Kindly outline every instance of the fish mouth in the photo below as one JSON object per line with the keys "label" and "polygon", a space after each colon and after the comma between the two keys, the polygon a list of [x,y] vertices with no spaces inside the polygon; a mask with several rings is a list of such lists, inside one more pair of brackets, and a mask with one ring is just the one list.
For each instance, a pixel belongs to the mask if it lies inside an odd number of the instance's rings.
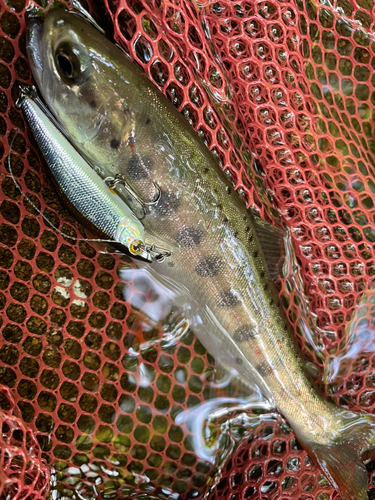
{"label": "fish mouth", "polygon": [[36,81],[39,88],[41,87],[43,71],[43,45],[42,41],[44,29],[43,20],[36,18],[31,18],[28,23],[27,36],[26,47],[29,60],[33,76]]}

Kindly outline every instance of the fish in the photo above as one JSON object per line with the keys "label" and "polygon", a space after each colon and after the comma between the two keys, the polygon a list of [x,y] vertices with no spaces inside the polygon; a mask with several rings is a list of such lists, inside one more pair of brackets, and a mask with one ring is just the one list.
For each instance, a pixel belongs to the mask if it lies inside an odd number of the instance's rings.
{"label": "fish", "polygon": [[35,139],[44,157],[56,184],[67,206],[77,214],[104,237],[111,238],[110,242],[125,254],[147,261],[152,261],[152,253],[145,243],[145,232],[142,224],[129,207],[103,180],[74,148],[65,136],[63,131],[37,96],[36,89],[22,84],[16,106],[22,110]]}
{"label": "fish", "polygon": [[176,299],[188,305],[195,333],[211,355],[223,364],[235,368],[241,380],[255,382],[262,392],[289,423],[302,445],[316,460],[343,500],[364,500],[368,498],[368,476],[362,458],[364,452],[373,448],[375,443],[375,417],[369,414],[342,409],[325,399],[310,379],[273,285],[273,280],[282,252],[284,232],[253,216],[240,199],[216,159],[185,119],[126,55],[83,19],[73,13],[51,9],[44,21],[31,20],[28,28],[27,51],[34,78],[43,98],[79,152],[91,163],[100,167],[107,176],[120,175],[147,204],[155,200],[157,184],[161,194],[158,202],[147,206],[147,212],[142,222],[147,232],[157,235],[166,245],[176,249],[162,262],[155,262],[145,265],[154,278],[177,291]]}

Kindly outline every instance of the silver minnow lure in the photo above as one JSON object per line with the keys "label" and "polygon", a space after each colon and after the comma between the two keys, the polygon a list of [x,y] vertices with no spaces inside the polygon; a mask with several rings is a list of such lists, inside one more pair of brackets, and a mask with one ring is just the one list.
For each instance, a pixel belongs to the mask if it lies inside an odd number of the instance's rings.
{"label": "silver minnow lure", "polygon": [[21,108],[40,149],[48,165],[50,170],[64,195],[76,210],[87,220],[104,234],[127,249],[132,256],[139,256],[151,261],[151,257],[146,250],[144,228],[141,222],[135,216],[123,200],[115,193],[80,155],[69,142],[57,126],[53,122],[48,111],[37,97],[36,90],[32,87],[22,86],[17,106]]}

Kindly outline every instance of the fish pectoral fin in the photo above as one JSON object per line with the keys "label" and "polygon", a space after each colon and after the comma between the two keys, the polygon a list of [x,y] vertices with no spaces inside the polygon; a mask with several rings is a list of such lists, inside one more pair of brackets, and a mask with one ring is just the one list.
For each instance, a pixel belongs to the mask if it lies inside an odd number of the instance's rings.
{"label": "fish pectoral fin", "polygon": [[270,278],[272,280],[278,279],[282,273],[282,268],[286,252],[284,240],[286,233],[280,229],[265,221],[253,215],[253,218],[255,232],[260,244],[267,266]]}

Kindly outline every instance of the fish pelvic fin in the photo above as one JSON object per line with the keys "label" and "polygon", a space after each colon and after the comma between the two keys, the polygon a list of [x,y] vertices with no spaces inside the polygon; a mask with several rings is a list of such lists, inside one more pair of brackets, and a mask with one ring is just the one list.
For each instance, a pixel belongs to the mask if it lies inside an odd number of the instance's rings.
{"label": "fish pelvic fin", "polygon": [[330,445],[314,445],[311,447],[321,468],[338,492],[343,500],[368,500],[369,475],[361,457],[365,452],[375,448],[375,416],[363,414],[355,414],[349,411],[344,413],[344,429],[340,432],[340,440]]}

